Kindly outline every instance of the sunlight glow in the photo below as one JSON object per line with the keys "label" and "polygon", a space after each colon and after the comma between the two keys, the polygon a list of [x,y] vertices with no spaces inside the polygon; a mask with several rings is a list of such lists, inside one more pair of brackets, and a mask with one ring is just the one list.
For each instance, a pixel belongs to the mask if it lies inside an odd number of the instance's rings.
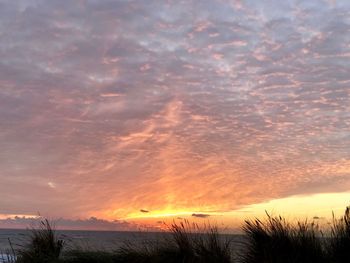
{"label": "sunlight glow", "polygon": [[283,198],[271,200],[267,202],[257,204],[253,204],[228,213],[232,216],[240,216],[241,218],[254,216],[255,217],[264,216],[265,211],[274,215],[281,215],[292,218],[302,218],[306,217],[310,219],[317,218],[330,219],[333,211],[336,216],[340,216],[348,205],[350,205],[350,192],[344,192],[340,193],[325,193],[309,195],[299,195]]}
{"label": "sunlight glow", "polygon": [[144,213],[140,212],[134,213],[132,213],[122,219],[126,220],[137,219],[146,219],[153,218],[157,219],[162,218],[166,218],[185,217],[189,217],[195,214],[201,214],[211,216],[217,215],[215,214],[217,213],[200,212],[196,211],[176,210],[168,209],[170,210],[149,211],[151,212]]}
{"label": "sunlight glow", "polygon": [[19,214],[0,214],[0,220],[5,219],[22,218],[29,218],[36,219],[41,217],[37,215],[33,215]]}

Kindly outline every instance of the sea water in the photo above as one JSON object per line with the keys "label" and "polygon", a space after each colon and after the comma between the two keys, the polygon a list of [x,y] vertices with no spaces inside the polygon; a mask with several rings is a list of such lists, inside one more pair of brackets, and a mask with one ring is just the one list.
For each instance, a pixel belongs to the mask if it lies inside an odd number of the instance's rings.
{"label": "sea water", "polygon": [[[111,251],[115,250],[128,243],[134,246],[142,246],[148,243],[154,243],[166,240],[171,240],[171,234],[166,232],[146,232],[142,231],[138,232],[99,231],[81,231],[57,230],[57,236],[64,240],[66,249],[104,250]],[[29,235],[32,233],[28,230],[0,229],[0,261],[1,263],[3,258],[7,258],[1,255],[2,254],[11,253],[12,248],[16,250],[27,243]],[[243,236],[239,235],[220,235],[221,241],[230,240],[233,253],[237,253],[242,247]]]}

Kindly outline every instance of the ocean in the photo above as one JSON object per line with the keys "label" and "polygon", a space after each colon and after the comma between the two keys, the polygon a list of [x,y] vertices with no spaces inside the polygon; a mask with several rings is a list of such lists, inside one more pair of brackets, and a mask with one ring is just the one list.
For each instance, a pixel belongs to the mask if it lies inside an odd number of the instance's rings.
{"label": "ocean", "polygon": [[[162,240],[171,238],[171,234],[164,232],[128,232],[106,231],[83,231],[77,230],[73,231],[69,230],[57,230],[57,235],[65,241],[65,248],[70,249],[79,248],[91,250],[105,250],[110,251],[118,249],[119,247],[128,242],[136,246],[141,246],[147,242],[156,242]],[[0,229],[0,255],[5,253],[11,250],[11,246],[16,249],[25,244],[28,240],[29,230]],[[242,247],[243,235],[220,235],[223,241],[229,239],[231,242],[232,249],[234,254],[238,252]],[[1,259],[1,255],[0,256],[0,263]]]}

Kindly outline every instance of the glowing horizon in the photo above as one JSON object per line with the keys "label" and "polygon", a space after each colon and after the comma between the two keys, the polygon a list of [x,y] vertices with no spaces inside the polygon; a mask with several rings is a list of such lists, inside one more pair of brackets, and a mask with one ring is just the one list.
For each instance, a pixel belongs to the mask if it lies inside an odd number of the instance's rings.
{"label": "glowing horizon", "polygon": [[[150,211],[146,210],[135,212],[123,218],[119,218],[116,222],[114,215],[102,215],[103,220],[92,217],[88,219],[50,219],[57,223],[58,229],[79,229],[130,230],[135,230],[141,228],[156,230],[167,230],[167,226],[171,225],[174,222],[180,222],[184,220],[201,225],[212,224],[219,226],[225,232],[232,233],[240,233],[244,221],[248,219],[261,218],[266,218],[266,213],[275,216],[280,215],[286,218],[290,221],[306,220],[313,221],[322,226],[328,227],[334,215],[337,219],[342,216],[346,207],[350,205],[350,191],[341,193],[330,193],[292,196],[283,198],[270,200],[266,202],[248,205],[235,210],[223,212],[209,212],[204,210],[182,211],[169,210],[157,211]],[[27,228],[29,224],[33,225],[42,217],[39,215],[0,214],[0,225],[3,227]],[[122,228],[119,226],[122,222]]]}
{"label": "glowing horizon", "polygon": [[[0,53],[2,58],[0,68],[0,227],[13,223],[8,217],[42,214],[51,218],[63,218],[67,226],[78,227],[78,220],[85,228],[118,229],[132,229],[145,224],[158,227],[158,219],[189,218],[197,221],[213,220],[235,228],[244,217],[263,214],[264,208],[287,214],[324,217],[333,206],[339,212],[350,200],[350,117],[350,2],[345,0],[269,1],[246,0],[160,1],[91,0],[71,2],[19,0],[0,3]],[[27,221],[20,219],[18,225]]]}

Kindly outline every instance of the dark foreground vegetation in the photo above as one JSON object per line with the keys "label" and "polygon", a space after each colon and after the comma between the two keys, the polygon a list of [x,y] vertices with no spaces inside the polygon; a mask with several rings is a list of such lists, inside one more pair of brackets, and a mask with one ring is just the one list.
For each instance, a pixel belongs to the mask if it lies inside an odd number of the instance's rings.
{"label": "dark foreground vegetation", "polygon": [[66,244],[57,235],[47,220],[41,222],[40,228],[31,230],[28,243],[19,249],[13,249],[12,254],[8,258],[8,262],[17,263],[136,263],[227,263],[324,263],[345,263],[350,262],[350,211],[348,207],[344,215],[339,220],[334,217],[328,234],[324,235],[315,223],[306,221],[294,223],[290,223],[281,217],[274,217],[269,215],[263,220],[247,220],[242,228],[245,234],[243,248],[238,255],[232,255],[233,247],[238,245],[222,239],[217,228],[210,226],[200,230],[196,225],[192,225],[187,222],[170,225],[171,237],[155,242],[146,243],[142,246],[135,246],[131,243],[127,243],[114,251],[90,251],[82,249],[64,249]]}

